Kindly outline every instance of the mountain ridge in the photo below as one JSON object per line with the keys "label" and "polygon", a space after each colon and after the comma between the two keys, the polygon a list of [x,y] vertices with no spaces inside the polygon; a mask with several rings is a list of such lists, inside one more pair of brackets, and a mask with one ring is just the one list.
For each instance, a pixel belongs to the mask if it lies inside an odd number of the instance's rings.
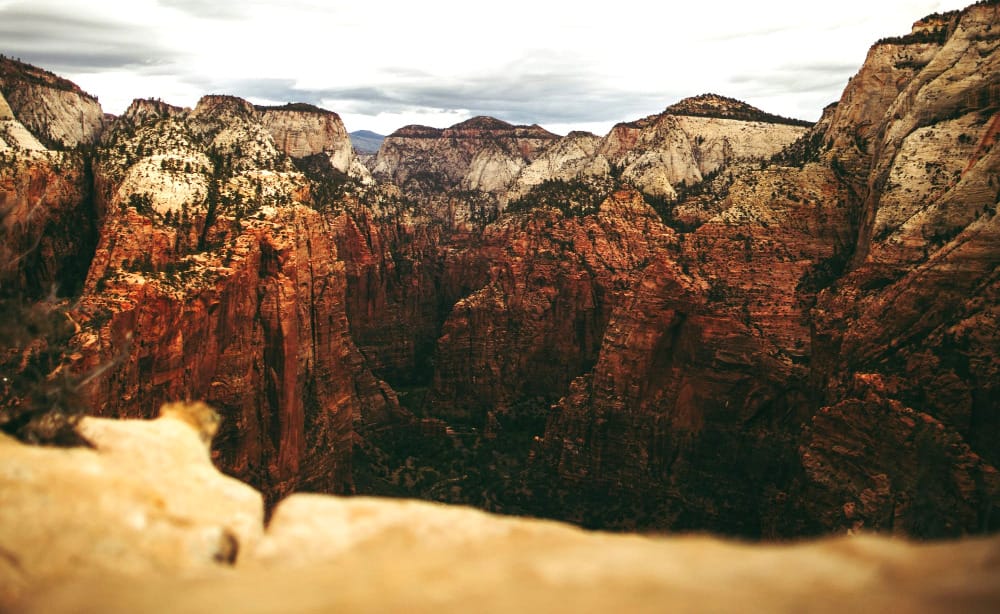
{"label": "mountain ridge", "polygon": [[348,133],[356,152],[367,154],[376,154],[385,138],[385,135],[380,134],[370,130],[359,130]]}

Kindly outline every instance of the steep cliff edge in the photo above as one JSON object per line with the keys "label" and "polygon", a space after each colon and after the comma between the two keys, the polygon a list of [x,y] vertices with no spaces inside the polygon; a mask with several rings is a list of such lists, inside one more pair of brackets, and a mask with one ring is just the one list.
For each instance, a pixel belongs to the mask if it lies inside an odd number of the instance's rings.
{"label": "steep cliff edge", "polygon": [[548,515],[559,509],[590,526],[700,528],[751,536],[800,533],[809,529],[801,524],[802,515],[780,504],[794,468],[796,422],[808,414],[809,309],[816,292],[805,283],[817,262],[832,259],[851,237],[846,193],[831,171],[814,164],[803,169],[772,168],[745,176],[729,187],[729,207],[693,232],[679,235],[680,249],[658,253],[613,309],[595,368],[572,384],[568,395],[553,408],[532,464],[539,471],[528,480],[537,497],[537,512]]}
{"label": "steep cliff edge", "polygon": [[270,503],[295,490],[351,492],[351,448],[354,422],[377,418],[396,405],[394,393],[371,376],[351,339],[344,307],[345,278],[328,221],[313,208],[308,183],[275,144],[256,109],[241,99],[210,95],[189,112],[165,109],[138,100],[123,117],[130,130],[113,130],[97,154],[95,169],[99,209],[104,217],[101,238],[81,302],[81,368],[108,362],[112,367],[88,387],[94,410],[99,415],[141,417],[166,400],[195,397],[209,400],[221,410],[226,425],[217,441],[215,456],[224,470],[262,489]]}
{"label": "steep cliff edge", "polygon": [[673,232],[664,225],[636,191],[625,190],[611,194],[596,205],[596,212],[583,216],[561,211],[564,195],[554,196],[555,203],[542,202],[536,208],[507,215],[488,227],[481,240],[480,256],[490,262],[489,278],[484,285],[455,304],[443,328],[435,357],[435,379],[429,396],[435,415],[461,419],[485,428],[500,415],[517,419],[515,406],[530,400],[543,408],[556,400],[572,379],[587,369],[596,360],[605,325],[623,290],[629,287],[647,262],[664,250],[678,248]]}
{"label": "steep cliff edge", "polygon": [[[50,293],[65,297],[75,294],[81,286],[97,240],[93,208],[90,158],[84,152],[52,150],[46,144],[60,149],[94,142],[102,126],[103,117],[99,104],[74,85],[40,69],[0,56],[0,226],[0,255],[6,267],[12,265],[16,270],[13,288],[28,298],[37,298]],[[81,126],[72,125],[65,105],[81,107]],[[102,121],[89,122],[94,117]]]}
{"label": "steep cliff edge", "polygon": [[379,151],[373,174],[378,179],[395,183],[406,193],[415,197],[423,193],[448,191],[453,189],[470,190],[496,195],[505,193],[523,168],[530,163],[547,147],[560,138],[538,126],[515,126],[491,117],[476,117],[446,129],[436,129],[423,126],[410,126],[402,128],[386,137]]}
{"label": "steep cliff edge", "polygon": [[[835,147],[833,153],[862,167],[860,226],[852,270],[820,295],[814,314],[817,353],[813,381],[824,390],[827,407],[817,418],[802,449],[814,486],[849,495],[853,521],[880,528],[900,527],[915,533],[914,524],[951,535],[960,521],[927,513],[929,495],[913,483],[924,483],[931,471],[950,497],[979,509],[965,511],[964,526],[996,527],[997,510],[982,493],[997,492],[996,467],[1000,458],[995,442],[1000,433],[997,354],[1000,349],[997,305],[1000,298],[1000,223],[996,214],[1000,192],[1000,152],[994,147],[1000,108],[1000,33],[996,33],[1000,7],[990,2],[918,22],[909,36],[880,42],[871,51],[869,64],[890,62],[894,70],[911,71],[911,78],[897,81],[897,94],[886,99],[884,90],[871,92],[871,103],[849,87],[837,116],[844,122],[854,108],[884,108],[884,115],[859,135],[847,153]],[[862,476],[848,477],[842,462],[819,466],[810,462],[818,455],[840,459],[868,441],[871,455],[899,453],[900,457],[887,471],[871,467]],[[819,441],[830,420],[857,405],[872,413],[870,426],[836,449]],[[915,450],[930,461],[914,466],[903,460]],[[832,138],[851,132],[834,123]],[[971,468],[950,474],[941,466]],[[917,411],[915,415],[900,411],[899,404]],[[890,70],[873,66],[868,73]]]}
{"label": "steep cliff edge", "polygon": [[263,125],[271,135],[279,149],[294,159],[309,158],[315,156],[321,156],[327,160],[332,168],[344,174],[364,182],[371,182],[370,174],[357,157],[348,134],[340,118],[336,113],[303,103],[293,103],[277,107],[256,107],[261,114]]}
{"label": "steep cliff edge", "polygon": [[78,86],[47,71],[0,55],[0,91],[19,120],[47,147],[55,149],[73,148],[82,145],[93,145],[98,139],[104,127],[104,114],[96,98],[82,91]]}
{"label": "steep cliff edge", "polygon": [[77,152],[65,152],[11,149],[0,151],[0,255],[6,266],[11,265],[17,270],[12,281],[20,293],[29,298],[40,298],[51,293],[60,296],[73,296],[82,287],[98,238],[92,199],[92,183],[89,160]]}
{"label": "steep cliff edge", "polygon": [[[657,261],[612,316],[597,365],[556,408],[535,451],[544,474],[535,481],[553,510],[578,505],[580,522],[711,528],[750,534],[775,535],[865,527],[931,537],[976,532],[996,526],[1000,497],[996,460],[996,438],[997,270],[995,139],[998,6],[983,2],[967,9],[917,22],[911,35],[879,42],[841,100],[797,147],[799,165],[738,172],[679,209],[708,211],[683,238],[685,251],[679,262]],[[562,478],[565,488],[545,494],[551,471]],[[598,508],[596,501],[627,501],[621,510]]]}

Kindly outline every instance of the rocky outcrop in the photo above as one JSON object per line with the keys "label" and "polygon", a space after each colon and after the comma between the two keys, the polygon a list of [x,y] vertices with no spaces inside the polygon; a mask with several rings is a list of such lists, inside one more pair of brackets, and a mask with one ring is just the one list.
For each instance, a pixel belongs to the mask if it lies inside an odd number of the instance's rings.
{"label": "rocky outcrop", "polygon": [[[708,198],[718,213],[696,219],[678,262],[657,261],[612,316],[594,372],[576,381],[551,418],[536,457],[567,484],[547,504],[554,510],[580,505],[579,521],[599,525],[633,522],[772,535],[866,527],[931,537],[978,532],[994,525],[999,502],[995,479],[997,411],[993,399],[997,352],[996,201],[992,124],[997,108],[991,79],[998,40],[989,33],[999,10],[992,2],[917,23],[912,35],[879,43],[844,95],[800,145],[799,167],[737,172]],[[593,505],[606,500],[627,501],[621,510]],[[536,481],[543,494],[551,473]],[[940,489],[917,486],[930,478]]]}
{"label": "rocky outcrop", "polygon": [[47,71],[6,57],[0,57],[0,91],[13,111],[13,115],[45,145],[50,148],[61,149],[94,144],[99,138],[104,126],[104,115],[98,101],[74,84]]}
{"label": "rocky outcrop", "polygon": [[207,407],[173,406],[156,421],[84,420],[83,430],[97,448],[64,450],[33,447],[0,439],[5,462],[0,467],[5,504],[0,509],[0,607],[9,612],[170,612],[265,611],[550,611],[603,612],[608,610],[701,612],[745,609],[747,603],[765,611],[877,611],[894,608],[923,612],[992,612],[1000,599],[997,539],[964,540],[930,545],[864,536],[782,545],[747,545],[705,537],[638,537],[587,532],[559,523],[497,517],[475,510],[410,501],[295,495],[280,503],[265,531],[259,493],[216,472],[209,462],[204,440]]}
{"label": "rocky outcrop", "polygon": [[521,170],[559,137],[537,126],[515,126],[490,117],[476,117],[443,130],[420,126],[407,126],[386,137],[380,149],[373,173],[376,178],[398,184],[406,193],[419,193],[423,191],[439,191],[458,188],[494,193],[506,191]]}
{"label": "rocky outcrop", "polygon": [[15,117],[12,110],[0,92],[0,151],[20,150],[39,151],[46,149],[31,132],[26,129]]}
{"label": "rocky outcrop", "polygon": [[[980,3],[965,10],[919,21],[910,35],[876,43],[860,76],[903,71],[893,90],[872,90],[868,102],[860,90],[848,88],[834,118],[831,155],[859,170],[860,225],[852,270],[820,295],[814,314],[816,353],[813,382],[824,390],[825,409],[810,426],[820,432],[846,408],[862,407],[865,414],[841,449],[851,450],[869,440],[903,443],[890,456],[896,461],[879,471],[846,479],[836,465],[812,469],[810,488],[822,490],[831,499],[824,518],[842,525],[860,521],[867,526],[905,526],[908,531],[955,534],[974,526],[995,526],[997,491],[990,473],[1000,460],[994,441],[1000,433],[996,390],[998,338],[996,307],[1000,295],[997,275],[1000,222],[995,214],[1000,188],[996,180],[1000,159],[994,145],[998,109],[996,64],[1000,59],[1000,39],[993,32],[1000,10],[994,3]],[[951,487],[933,493],[939,505],[956,497],[980,504],[977,511],[946,516],[928,514],[928,497],[914,492],[914,480],[924,481],[907,462],[914,449],[935,461],[925,468]],[[846,147],[836,147],[852,129],[843,127],[861,109],[885,110]],[[816,443],[814,435],[803,443],[803,459],[807,461]]]}
{"label": "rocky outcrop", "polygon": [[269,504],[294,490],[350,492],[353,423],[378,419],[396,406],[393,392],[372,377],[351,339],[344,308],[345,276],[327,219],[302,203],[311,203],[309,184],[275,145],[253,106],[237,98],[206,96],[191,113],[147,114],[137,105],[125,116],[138,128],[120,132],[99,151],[95,172],[104,225],[81,305],[80,368],[109,367],[88,388],[94,411],[101,415],[141,417],[166,400],[195,397],[210,401],[223,413],[225,427],[216,442],[215,458],[224,470],[262,489]]}
{"label": "rocky outcrop", "polygon": [[48,295],[72,296],[81,288],[98,239],[91,196],[92,188],[88,160],[78,153],[13,149],[0,152],[0,260],[13,270],[13,278],[8,280],[26,297],[37,298]]}
{"label": "rocky outcrop", "polygon": [[159,419],[148,421],[122,421],[86,417],[78,427],[94,448],[56,449],[24,445],[0,434],[0,452],[4,460],[0,475],[0,487],[5,495],[0,511],[0,607],[6,611],[14,597],[38,583],[64,582],[68,576],[118,575],[139,576],[160,574],[207,573],[220,566],[230,566],[253,548],[263,535],[263,504],[261,495],[245,484],[219,473],[210,461],[208,447],[217,415],[205,405],[167,405]]}
{"label": "rocky outcrop", "polygon": [[[809,278],[814,263],[834,258],[850,235],[846,194],[832,173],[816,166],[798,171],[788,168],[757,172],[730,187],[730,207],[681,239],[679,251],[659,253],[615,307],[602,341],[600,356],[591,372],[577,380],[549,417],[544,437],[537,443],[535,465],[545,469],[533,479],[541,514],[572,508],[575,520],[596,526],[704,528],[750,535],[769,534],[775,521],[793,532],[802,530],[773,499],[779,496],[774,470],[795,454],[790,437],[797,414],[804,411],[810,333],[808,311],[816,292],[801,280]],[[552,471],[566,486],[551,490]],[[616,501],[615,505],[596,507],[593,501]]]}
{"label": "rocky outcrop", "polygon": [[375,373],[397,386],[427,385],[432,373],[432,355],[444,321],[452,307],[458,300],[485,284],[491,260],[488,250],[472,244],[472,237],[454,232],[425,214],[396,201],[370,206],[352,200],[331,222],[339,256],[344,260],[347,280],[346,307],[353,338]]}
{"label": "rocky outcrop", "polygon": [[0,56],[0,241],[0,254],[5,272],[12,270],[13,278],[4,280],[25,297],[36,298],[52,293],[61,296],[74,295],[81,286],[97,240],[93,206],[90,160],[81,153],[49,150],[43,142],[60,148],[93,143],[102,124],[90,125],[84,119],[78,127],[84,132],[77,133],[67,123],[65,105],[82,107],[81,113],[103,117],[99,105],[74,85],[40,69]]}
{"label": "rocky outcrop", "polygon": [[899,401],[886,399],[884,384],[879,375],[856,375],[857,396],[821,409],[809,424],[800,452],[807,479],[803,493],[796,493],[824,527],[839,528],[849,522],[854,530],[866,529],[907,535],[956,536],[971,530],[987,531],[1000,520],[1000,513],[995,506],[1000,489],[1000,473],[971,449],[953,428],[925,413],[903,406]]}
{"label": "rocky outcrop", "polygon": [[594,177],[601,178],[609,176],[611,170],[607,159],[598,153],[602,142],[600,138],[590,133],[582,132],[572,132],[547,149],[537,158],[520,172],[514,185],[511,190],[513,199],[525,195],[532,188],[546,181],[557,180],[567,181]]}
{"label": "rocky outcrop", "polygon": [[547,180],[568,180],[619,176],[651,196],[674,198],[676,185],[697,183],[720,168],[741,161],[766,161],[805,132],[809,124],[772,115],[737,101],[712,94],[681,101],[660,114],[617,126],[603,139],[584,133],[572,133],[561,140],[537,127],[515,127],[491,118],[476,118],[444,130],[411,125],[389,136],[381,148],[374,173],[379,178],[397,183],[407,192],[441,191],[457,187],[497,195],[501,205],[526,194],[531,188]]}
{"label": "rocky outcrop", "polygon": [[675,198],[675,187],[682,184],[695,184],[723,167],[742,161],[756,161],[767,160],[804,134],[807,128],[800,122],[771,115],[744,103],[715,95],[704,95],[680,101],[662,113],[633,122],[616,125],[604,139],[600,152],[626,179],[648,194],[661,197]]}
{"label": "rocky outcrop", "polygon": [[349,136],[340,118],[336,113],[303,103],[295,103],[277,107],[256,107],[261,114],[263,125],[271,135],[279,149],[289,156],[295,159],[307,158],[320,155],[327,159],[330,166],[340,172],[365,182],[371,182],[371,177],[367,169],[357,158]]}
{"label": "rocky outcrop", "polygon": [[648,262],[663,250],[677,247],[672,231],[663,225],[656,214],[634,190],[610,194],[591,216],[574,216],[549,206],[505,217],[488,227],[482,239],[480,256],[491,262],[489,281],[481,288],[456,302],[445,324],[437,347],[434,384],[430,393],[435,415],[469,421],[482,427],[496,423],[496,416],[514,417],[516,406],[528,400],[546,406],[557,399],[573,379],[596,361],[605,325],[618,298]]}
{"label": "rocky outcrop", "polygon": [[328,153],[332,165],[342,172],[346,172],[349,166],[351,155],[351,146],[349,137],[340,118],[336,113],[305,104],[290,104],[282,107],[256,107],[261,112],[263,125],[271,134],[277,146],[288,155],[294,158],[306,157],[320,153]]}

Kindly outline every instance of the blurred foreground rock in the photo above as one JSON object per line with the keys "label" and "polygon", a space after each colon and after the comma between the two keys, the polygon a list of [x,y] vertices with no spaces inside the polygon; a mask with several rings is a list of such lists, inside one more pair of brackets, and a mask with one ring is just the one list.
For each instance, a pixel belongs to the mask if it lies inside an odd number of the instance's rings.
{"label": "blurred foreground rock", "polygon": [[80,427],[95,449],[57,449],[26,446],[9,439],[0,440],[0,610],[18,612],[105,612],[548,611],[845,611],[995,611],[1000,604],[1000,539],[976,539],[920,545],[872,536],[858,536],[787,545],[749,545],[702,536],[654,537],[592,533],[558,523],[500,517],[465,508],[412,501],[296,494],[280,503],[265,534],[260,494],[213,469],[205,442],[217,425],[205,405],[172,405],[155,421],[86,419]]}

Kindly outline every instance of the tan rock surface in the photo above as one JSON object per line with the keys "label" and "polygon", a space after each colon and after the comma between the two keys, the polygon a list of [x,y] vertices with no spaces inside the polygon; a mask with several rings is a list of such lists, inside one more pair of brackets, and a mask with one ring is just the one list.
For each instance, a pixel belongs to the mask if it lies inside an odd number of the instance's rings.
{"label": "tan rock surface", "polygon": [[[996,147],[1000,39],[996,31],[1000,10],[996,3],[979,3],[967,9],[921,20],[909,35],[878,43],[856,80],[893,78],[883,90],[852,83],[834,114],[832,153],[848,167],[859,167],[860,225],[852,270],[819,296],[814,313],[814,380],[825,388],[825,409],[813,420],[818,432],[829,432],[845,412],[855,417],[851,431],[828,437],[844,451],[863,446],[886,469],[855,473],[848,463],[814,466],[811,470],[812,501],[828,500],[822,518],[877,526],[936,527],[946,534],[958,534],[952,525],[961,517],[965,526],[996,526],[998,495],[989,476],[998,463],[1000,351],[997,305],[1000,300],[1000,219],[997,214],[1000,155]],[[936,459],[918,471],[936,471],[935,484],[962,484],[945,492],[914,487],[913,446],[922,449],[921,459]],[[927,516],[927,497],[934,495],[946,501],[957,491],[964,502],[986,500],[973,514],[961,504],[941,507],[950,513]],[[850,127],[864,108],[883,110],[879,120],[861,123],[849,142]],[[843,504],[862,502],[852,520],[840,512]],[[900,416],[909,410],[932,427],[910,424]],[[805,445],[837,454],[811,434]],[[895,465],[883,462],[891,454],[901,458]],[[879,473],[889,476],[889,483],[879,483]],[[983,474],[969,483],[969,472]],[[878,492],[877,502],[865,493]],[[901,448],[886,441],[906,442]]]}
{"label": "tan rock surface", "polygon": [[370,171],[360,162],[354,150],[349,136],[340,117],[336,113],[310,105],[300,103],[287,105],[280,107],[258,107],[263,125],[270,133],[279,149],[292,158],[298,159],[321,155],[327,159],[330,166],[338,171],[365,183],[372,183]]}
{"label": "tan rock surface", "polygon": [[34,135],[17,120],[1,91],[0,94],[0,151],[12,149],[17,150],[44,150],[45,148]]}
{"label": "tan rock surface", "polygon": [[417,193],[429,189],[447,189],[459,186],[489,192],[503,192],[507,190],[522,168],[560,137],[537,126],[515,126],[490,117],[477,117],[443,130],[417,126],[405,127],[386,137],[378,154],[373,174],[376,178],[393,182],[410,192]]}
{"label": "tan rock surface", "polygon": [[27,446],[0,438],[0,480],[5,498],[0,513],[0,606],[6,612],[325,612],[329,611],[494,612],[702,612],[706,611],[819,612],[902,610],[912,612],[993,612],[1000,602],[1000,542],[996,537],[921,545],[867,535],[785,545],[751,545],[702,536],[648,537],[593,533],[558,523],[496,516],[468,508],[386,499],[293,495],[279,505],[264,533],[260,494],[213,469],[203,437],[214,428],[207,406],[176,405],[154,421],[86,419],[81,427],[96,449],[58,449]]}
{"label": "tan rock surface", "polygon": [[0,89],[15,117],[48,147],[61,149],[94,144],[98,139],[104,127],[104,115],[98,101],[74,84],[51,73],[9,58],[0,58]]}
{"label": "tan rock surface", "polygon": [[675,187],[682,183],[693,184],[723,167],[741,161],[766,160],[804,134],[807,128],[763,112],[738,101],[713,95],[704,95],[680,101],[660,114],[615,126],[603,140],[599,152],[613,165],[621,169],[622,176],[644,192],[656,196],[672,198],[676,195]]}
{"label": "tan rock surface", "polygon": [[605,177],[609,175],[610,169],[607,159],[597,153],[602,140],[594,134],[580,132],[573,132],[546,149],[540,156],[524,168],[518,176],[515,185],[511,188],[512,198],[525,194],[533,187],[547,180],[567,180],[590,177]]}
{"label": "tan rock surface", "polygon": [[232,564],[240,554],[251,550],[262,535],[263,504],[261,495],[247,485],[220,474],[212,464],[207,443],[193,425],[182,418],[203,409],[185,406],[154,421],[121,421],[85,417],[79,428],[93,444],[94,448],[56,449],[25,445],[3,436],[0,440],[0,493],[0,608],[34,582],[63,580],[74,575],[123,574],[127,576],[196,573]]}
{"label": "tan rock surface", "polygon": [[913,612],[993,612],[1000,598],[1000,544],[996,539],[920,545],[872,537],[857,537],[791,545],[748,545],[702,537],[651,538],[592,533],[553,523],[495,517],[479,511],[413,502],[295,495],[281,505],[255,558],[241,558],[234,573],[179,578],[170,573],[123,579],[110,574],[86,581],[44,585],[12,608],[13,612],[76,612],[98,606],[102,612],[360,612],[383,611],[434,612],[703,612],[707,611],[820,612],[903,610]]}

